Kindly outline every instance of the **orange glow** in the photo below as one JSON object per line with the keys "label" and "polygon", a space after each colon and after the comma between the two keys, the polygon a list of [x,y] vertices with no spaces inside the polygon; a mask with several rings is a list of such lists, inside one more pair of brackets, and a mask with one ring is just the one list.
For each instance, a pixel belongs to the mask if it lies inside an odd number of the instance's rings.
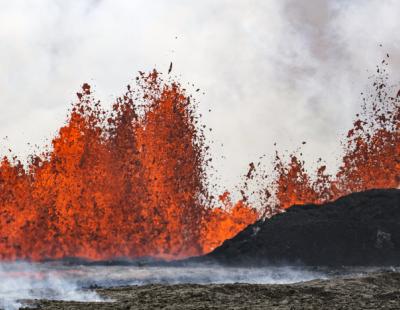
{"label": "orange glow", "polygon": [[[396,188],[400,186],[400,91],[396,88],[387,86],[388,76],[383,69],[378,69],[379,74],[373,84],[373,91],[364,101],[362,107],[362,114],[358,115],[344,142],[344,153],[341,164],[336,175],[330,176],[325,173],[326,166],[321,166],[317,169],[316,178],[312,179],[304,169],[304,165],[294,153],[290,157],[290,162],[286,165],[277,154],[275,165],[277,176],[275,183],[277,204],[282,208],[287,208],[294,204],[313,203],[323,203],[353,192],[361,191],[376,188]],[[388,62],[383,62],[385,66]]]}
{"label": "orange glow", "polygon": [[67,123],[53,140],[51,149],[39,156],[32,156],[28,167],[24,168],[16,158],[12,161],[6,158],[1,162],[0,171],[0,257],[7,260],[22,259],[40,260],[48,258],[80,257],[97,260],[119,257],[140,257],[149,256],[169,259],[198,255],[211,250],[256,220],[257,214],[252,208],[239,202],[234,208],[214,209],[209,207],[204,170],[207,162],[204,153],[204,138],[196,125],[198,119],[194,112],[194,106],[179,85],[163,83],[157,71],[147,75],[141,74],[137,81],[137,88],[134,92],[129,85],[125,95],[117,99],[110,112],[103,110],[98,102],[93,99],[89,85],[84,84],[77,103],[73,106]]}
{"label": "orange glow", "polygon": [[376,95],[365,101],[362,114],[358,115],[344,142],[344,155],[337,173],[329,176],[324,165],[320,166],[313,177],[306,170],[300,155],[292,154],[287,164],[278,153],[275,162],[275,176],[268,186],[258,182],[258,191],[263,194],[261,213],[253,209],[250,202],[255,196],[249,192],[249,183],[257,174],[258,165],[251,163],[241,192],[243,199],[233,203],[227,191],[220,196],[216,204],[209,193],[205,170],[208,162],[205,141],[192,99],[178,83],[165,83],[154,70],[149,74],[140,74],[135,88],[128,87],[127,92],[113,104],[111,111],[104,110],[94,98],[89,85],[84,84],[76,102],[72,108],[67,122],[59,131],[48,150],[41,154],[31,156],[26,167],[16,158],[4,157],[0,164],[0,259],[7,260],[23,259],[36,260],[79,257],[97,260],[121,257],[154,257],[170,259],[203,254],[211,251],[265,214],[269,215],[294,204],[326,202],[352,192],[375,188],[387,188],[398,187],[400,183],[400,94],[386,86],[383,76],[374,84]]}
{"label": "orange glow", "polygon": [[202,232],[203,247],[202,250],[206,254],[221,244],[224,240],[229,239],[234,236],[240,231],[249,225],[249,223],[254,223],[258,218],[259,214],[242,200],[241,200],[234,204],[231,200],[229,192],[226,192],[219,197],[220,202],[222,203],[222,207],[213,208],[206,214],[204,228]]}

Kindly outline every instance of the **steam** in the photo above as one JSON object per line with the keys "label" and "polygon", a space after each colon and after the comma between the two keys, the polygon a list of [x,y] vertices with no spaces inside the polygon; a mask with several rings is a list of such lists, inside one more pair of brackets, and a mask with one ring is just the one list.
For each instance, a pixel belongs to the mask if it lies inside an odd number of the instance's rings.
{"label": "steam", "polygon": [[94,292],[81,290],[77,282],[71,277],[66,277],[69,271],[47,268],[43,265],[39,265],[17,262],[15,263],[0,263],[0,309],[11,310],[17,309],[25,304],[23,300],[44,299],[52,300],[97,301],[101,301],[100,297]]}
{"label": "steam", "polygon": [[81,280],[86,282],[91,285],[97,285],[105,287],[121,285],[144,285],[157,283],[162,284],[185,284],[189,283],[202,284],[242,283],[261,284],[285,284],[311,280],[317,278],[321,279],[327,277],[324,273],[318,271],[292,267],[243,268],[218,266],[201,266],[169,267],[159,267],[155,266],[147,267],[125,266],[88,266],[82,267],[85,275]]}
{"label": "steam", "polygon": [[[94,85],[98,96],[106,104],[123,92],[120,85],[127,84],[139,70],[147,71],[155,67],[166,73],[172,60],[173,68],[172,74],[182,75],[181,81],[196,84],[206,94],[198,93],[206,123],[214,130],[208,134],[216,143],[211,147],[215,156],[213,161],[222,176],[221,184],[230,188],[246,170],[248,164],[263,154],[273,155],[273,143],[278,141],[278,147],[293,150],[304,140],[308,142],[304,147],[305,156],[330,160],[333,164],[340,146],[338,136],[343,133],[343,128],[349,128],[359,105],[360,92],[366,89],[368,77],[385,54],[389,53],[393,73],[398,75],[400,64],[398,38],[400,1],[391,0],[347,1],[342,0],[276,1],[259,0],[149,1],[121,1],[103,0],[61,1],[45,0],[30,4],[26,1],[0,1],[0,126],[1,138],[8,135],[9,143],[18,155],[31,154],[26,145],[29,141],[42,146],[44,137],[50,138],[64,119],[68,103],[74,99],[75,93],[84,81]],[[5,146],[1,153],[8,152]]]}
{"label": "steam", "polygon": [[92,302],[112,302],[112,300],[105,300],[87,288],[94,287],[101,287],[105,288],[119,286],[157,284],[217,284],[238,283],[261,284],[287,284],[320,279],[326,279],[341,275],[356,275],[360,276],[366,273],[381,270],[380,268],[361,267],[357,268],[341,268],[294,266],[281,266],[256,268],[232,267],[226,267],[218,265],[155,266],[119,265],[72,265],[61,262],[41,263],[34,263],[16,262],[16,263],[0,263],[0,309],[15,310],[22,306],[29,306],[37,299]]}
{"label": "steam", "polygon": [[327,278],[323,272],[292,267],[244,268],[233,268],[218,266],[203,266],[199,265],[179,267],[158,266],[132,266],[118,265],[114,266],[66,265],[60,262],[48,263],[38,263],[34,264],[22,262],[14,263],[0,263],[0,309],[15,310],[22,306],[28,306],[36,299],[93,302],[105,301],[94,292],[87,289],[92,286],[109,287],[131,285],[142,285],[158,283],[163,284],[178,284],[195,283],[199,284],[224,283],[281,284],[312,280],[318,278]]}

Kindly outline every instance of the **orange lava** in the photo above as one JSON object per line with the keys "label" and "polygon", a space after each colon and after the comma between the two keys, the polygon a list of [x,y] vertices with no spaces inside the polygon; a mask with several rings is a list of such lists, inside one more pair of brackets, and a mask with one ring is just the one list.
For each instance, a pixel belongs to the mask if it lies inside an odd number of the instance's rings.
{"label": "orange lava", "polygon": [[261,182],[257,184],[264,210],[256,211],[249,202],[254,195],[248,194],[250,181],[259,173],[259,165],[251,164],[243,187],[240,191],[244,199],[233,203],[228,192],[219,196],[219,207],[210,194],[205,170],[209,161],[203,133],[191,98],[179,84],[163,82],[156,70],[147,75],[141,73],[134,89],[129,86],[126,93],[115,102],[110,111],[104,110],[94,98],[89,85],[84,84],[65,126],[60,129],[48,151],[38,155],[32,155],[26,167],[16,158],[4,158],[0,164],[0,260],[26,259],[36,260],[78,257],[99,260],[120,257],[155,257],[168,259],[185,257],[207,253],[264,215],[271,215],[294,204],[326,202],[352,192],[375,188],[394,188],[400,186],[400,91],[387,85],[387,73],[378,70],[373,93],[365,98],[362,115],[358,115],[343,144],[344,152],[342,162],[336,174],[329,176],[325,165],[320,166],[314,175],[307,172],[300,155],[292,154],[287,164],[277,152],[274,168],[275,176],[268,186]]}
{"label": "orange lava", "polygon": [[204,170],[207,162],[204,151],[204,138],[196,125],[198,119],[194,112],[194,106],[177,83],[163,83],[155,70],[148,75],[142,74],[137,80],[137,89],[133,91],[129,85],[127,93],[116,101],[111,112],[104,111],[93,98],[89,85],[84,84],[77,103],[73,107],[68,121],[53,140],[51,149],[38,156],[32,156],[27,169],[15,158],[11,160],[4,158],[0,167],[0,256],[3,260],[26,259],[35,260],[79,257],[97,260],[119,257],[142,257],[149,256],[169,259],[201,254],[211,250],[257,219],[258,214],[249,206],[239,203],[228,208],[210,209]]}
{"label": "orange lava", "polygon": [[296,204],[313,203],[321,203],[329,201],[350,193],[376,188],[398,188],[400,184],[400,89],[388,85],[388,76],[386,69],[388,62],[384,59],[382,67],[377,69],[377,74],[374,78],[373,89],[370,94],[364,94],[365,98],[362,107],[362,114],[358,115],[344,142],[344,153],[340,167],[335,175],[326,174],[326,166],[320,166],[317,170],[315,178],[311,178],[309,173],[304,169],[304,164],[295,153],[291,155],[289,163],[285,163],[277,153],[275,164],[276,179],[274,183],[275,197],[275,204],[284,209]]}

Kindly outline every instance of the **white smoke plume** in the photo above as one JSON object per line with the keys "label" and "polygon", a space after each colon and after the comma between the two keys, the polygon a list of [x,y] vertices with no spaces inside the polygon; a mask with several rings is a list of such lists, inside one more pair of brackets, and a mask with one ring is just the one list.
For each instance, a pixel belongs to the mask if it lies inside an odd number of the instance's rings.
{"label": "white smoke plume", "polygon": [[360,94],[368,84],[368,77],[385,55],[389,53],[393,77],[396,82],[400,71],[400,47],[398,38],[400,2],[393,0],[304,0],[213,0],[195,1],[93,0],[73,1],[51,0],[26,1],[22,0],[0,0],[0,139],[8,135],[8,140],[2,143],[1,153],[6,153],[9,146],[22,157],[29,153],[28,142],[43,146],[45,138],[51,138],[65,119],[68,104],[75,99],[75,93],[83,82],[91,82],[99,99],[108,105],[135,76],[138,70],[147,71],[155,67],[166,73],[172,60],[174,74],[179,75],[182,82],[193,83],[202,90],[198,94],[205,123],[214,129],[208,136],[216,142],[211,149],[223,185],[231,188],[246,171],[248,164],[262,155],[273,156],[273,143],[277,142],[280,149],[295,150],[303,140],[308,142],[303,148],[306,160],[322,157],[333,167],[340,148],[339,139],[350,127],[361,100]]}
{"label": "white smoke plume", "polygon": [[24,300],[44,299],[53,300],[95,301],[101,301],[100,297],[95,293],[90,291],[83,291],[73,277],[65,277],[68,271],[60,269],[44,268],[44,265],[36,264],[31,264],[19,262],[13,263],[0,263],[0,309],[9,310],[14,310],[24,305]]}
{"label": "white smoke plume", "polygon": [[131,285],[142,285],[158,283],[167,284],[198,283],[196,284],[227,283],[281,284],[305,281],[320,278],[326,278],[324,272],[304,269],[300,267],[234,268],[219,266],[204,266],[200,265],[190,266],[177,266],[173,267],[163,266],[136,266],[122,265],[108,266],[100,265],[96,266],[84,265],[66,265],[61,262],[45,263],[36,263],[17,262],[13,263],[0,263],[0,309],[15,310],[22,306],[28,306],[37,299],[97,302],[113,302],[101,298],[94,292],[87,289],[94,286],[107,287]]}
{"label": "white smoke plume", "polygon": [[105,288],[119,286],[156,284],[215,284],[238,283],[261,284],[286,284],[321,279],[327,279],[340,275],[361,275],[369,272],[382,270],[379,268],[362,267],[356,268],[320,268],[300,266],[284,266],[252,268],[238,267],[229,267],[217,265],[205,265],[197,264],[193,265],[157,266],[143,266],[124,264],[108,265],[66,264],[62,262],[38,263],[15,262],[15,263],[0,263],[0,309],[15,310],[22,306],[31,306],[35,299],[61,300],[91,302],[113,302],[113,300],[102,298],[93,291],[89,290],[90,287],[101,287]]}

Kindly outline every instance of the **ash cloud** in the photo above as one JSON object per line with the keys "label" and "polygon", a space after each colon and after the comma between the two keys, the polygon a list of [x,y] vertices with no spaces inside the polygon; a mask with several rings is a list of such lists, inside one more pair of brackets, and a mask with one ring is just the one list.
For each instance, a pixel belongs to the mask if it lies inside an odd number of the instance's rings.
{"label": "ash cloud", "polygon": [[121,86],[131,82],[138,70],[146,71],[155,67],[166,73],[172,60],[174,72],[182,82],[196,83],[193,91],[199,87],[206,95],[198,94],[205,123],[213,129],[209,137],[215,141],[212,149],[223,186],[229,187],[237,182],[239,176],[245,173],[248,163],[265,153],[271,157],[275,140],[280,149],[296,149],[305,139],[308,143],[304,147],[305,159],[315,159],[321,156],[333,167],[340,152],[339,139],[350,126],[361,100],[359,93],[368,87],[368,78],[382,58],[389,52],[393,80],[398,81],[400,69],[399,44],[397,38],[400,22],[396,13],[400,11],[399,1],[357,0],[268,1],[260,0],[152,1],[55,1],[45,0],[33,2],[0,0],[0,135],[9,137],[1,146],[1,153],[5,153],[10,145],[18,155],[26,156],[31,150],[25,145],[29,142],[44,145],[44,138],[50,139],[65,119],[68,103],[74,100],[74,94],[83,82],[91,82],[103,104],[111,104],[112,100],[124,90]]}

